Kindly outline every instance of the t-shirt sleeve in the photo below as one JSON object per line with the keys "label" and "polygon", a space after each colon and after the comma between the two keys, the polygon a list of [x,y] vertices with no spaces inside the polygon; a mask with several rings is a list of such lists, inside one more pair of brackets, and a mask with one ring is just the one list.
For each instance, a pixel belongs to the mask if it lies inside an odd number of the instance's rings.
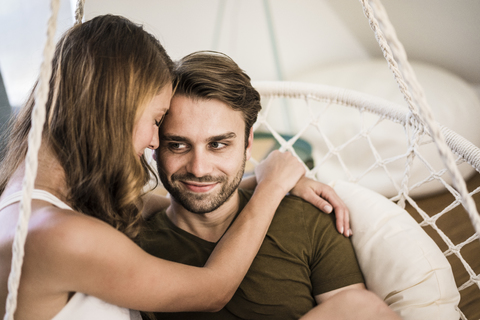
{"label": "t-shirt sleeve", "polygon": [[312,248],[310,260],[311,279],[313,290],[313,295],[321,294],[350,285],[364,282],[363,276],[357,261],[351,240],[338,233],[335,224],[335,218],[334,214],[324,214],[308,203],[304,203],[304,210],[305,226],[311,242]]}

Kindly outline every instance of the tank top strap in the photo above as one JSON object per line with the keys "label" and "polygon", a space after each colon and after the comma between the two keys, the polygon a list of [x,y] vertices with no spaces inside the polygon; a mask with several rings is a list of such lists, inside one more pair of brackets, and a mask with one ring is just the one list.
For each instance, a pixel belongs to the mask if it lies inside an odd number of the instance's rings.
{"label": "tank top strap", "polygon": [[[32,199],[41,200],[46,201],[57,207],[61,209],[73,210],[73,209],[55,196],[47,191],[38,189],[34,189],[32,193]],[[0,210],[14,203],[19,202],[22,198],[23,191],[19,191],[10,195],[3,199],[0,203]]]}

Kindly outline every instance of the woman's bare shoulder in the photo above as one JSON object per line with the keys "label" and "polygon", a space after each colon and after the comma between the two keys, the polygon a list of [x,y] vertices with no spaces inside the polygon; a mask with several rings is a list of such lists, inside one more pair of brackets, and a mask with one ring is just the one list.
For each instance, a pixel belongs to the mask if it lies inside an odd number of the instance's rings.
{"label": "woman's bare shoulder", "polygon": [[94,217],[89,216],[76,211],[64,209],[49,205],[45,206],[37,205],[35,209],[29,224],[29,234],[32,240],[38,241],[43,244],[47,244],[54,247],[63,248],[67,250],[71,247],[78,249],[83,246],[87,246],[92,242],[88,239],[98,240],[107,232],[111,237],[111,233],[121,236],[122,234],[106,223]]}
{"label": "woman's bare shoulder", "polygon": [[113,244],[132,243],[125,235],[99,219],[85,215],[81,213],[50,206],[37,205],[29,223],[29,230],[25,247],[25,266],[27,273],[30,265],[33,269],[31,273],[42,277],[47,284],[59,286],[54,290],[65,291],[77,291],[77,283],[87,274],[80,271],[85,269],[110,255],[115,255],[116,251],[112,250]]}

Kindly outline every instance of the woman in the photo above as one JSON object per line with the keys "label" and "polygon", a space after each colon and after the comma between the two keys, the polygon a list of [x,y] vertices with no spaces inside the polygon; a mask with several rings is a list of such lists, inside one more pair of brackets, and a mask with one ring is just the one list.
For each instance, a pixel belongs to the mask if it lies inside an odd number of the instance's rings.
{"label": "woman", "polygon": [[[168,108],[172,92],[172,62],[159,42],[140,27],[123,18],[109,15],[99,17],[70,29],[60,40],[55,53],[47,111],[38,163],[38,170],[21,279],[15,319],[129,319],[129,309],[156,311],[218,310],[230,299],[244,276],[261,243],[280,200],[296,183],[305,171],[292,155],[273,153],[259,168],[254,196],[219,244],[203,269],[191,267],[155,258],[142,251],[134,242],[138,233],[143,205],[143,189],[150,177],[149,168],[143,155],[145,148],[155,149],[158,145],[158,128]],[[31,114],[35,102],[32,94],[12,127],[5,158],[0,168],[0,314],[4,314],[7,294],[7,279],[10,271],[11,249],[18,214]],[[156,210],[155,201],[151,201],[150,210]]]}

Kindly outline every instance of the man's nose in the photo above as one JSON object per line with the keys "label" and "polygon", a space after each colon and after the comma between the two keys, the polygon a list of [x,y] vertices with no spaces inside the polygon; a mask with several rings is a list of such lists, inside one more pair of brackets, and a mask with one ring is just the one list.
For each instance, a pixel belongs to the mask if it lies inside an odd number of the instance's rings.
{"label": "man's nose", "polygon": [[207,153],[203,150],[196,149],[191,151],[191,156],[187,165],[187,171],[196,176],[197,177],[202,177],[211,173],[212,169],[212,165]]}

